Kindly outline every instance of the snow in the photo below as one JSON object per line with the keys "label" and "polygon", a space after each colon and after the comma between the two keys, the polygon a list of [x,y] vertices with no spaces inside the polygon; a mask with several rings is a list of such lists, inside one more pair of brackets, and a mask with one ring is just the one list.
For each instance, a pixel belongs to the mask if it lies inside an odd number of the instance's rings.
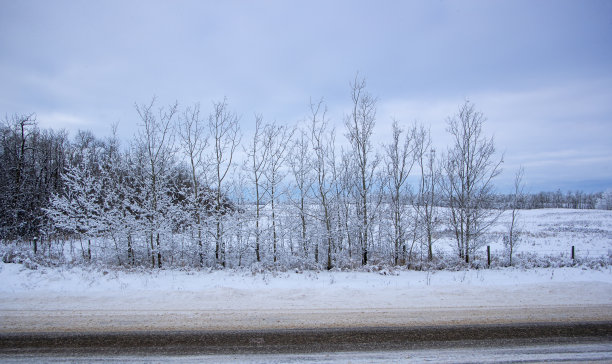
{"label": "snow", "polygon": [[[612,254],[612,211],[604,210],[547,209],[535,209],[533,210],[520,210],[519,215],[519,227],[523,235],[522,240],[518,247],[517,252],[529,252],[541,255],[570,255],[571,247],[575,246],[577,256],[588,257],[607,256]],[[503,233],[510,221],[510,212],[506,211],[500,218],[497,224],[491,231]],[[492,244],[492,249],[502,249],[501,242],[496,244]]]}
{"label": "snow", "polygon": [[527,284],[561,284],[587,282],[612,283],[612,267],[604,268],[599,270],[587,269],[579,267],[523,269],[508,268],[488,269],[476,269],[460,271],[410,271],[406,270],[370,272],[309,271],[299,272],[268,272],[254,274],[246,270],[183,271],[179,270],[141,270],[137,271],[117,270],[106,270],[82,267],[75,267],[66,269],[43,267],[36,270],[30,270],[21,265],[0,263],[0,279],[3,283],[0,287],[0,294],[21,293],[25,292],[36,293],[52,292],[69,294],[147,291],[147,292],[216,291],[232,290],[245,292],[305,290],[313,292],[324,292],[328,290],[379,290],[383,291],[409,289],[428,289],[445,288],[449,286],[460,287],[504,287],[523,286]]}
{"label": "snow", "polygon": [[184,364],[189,363],[247,363],[251,364],[260,363],[276,364],[285,363],[350,363],[354,364],[391,363],[497,363],[591,362],[596,363],[612,361],[612,347],[607,343],[584,343],[540,344],[493,347],[476,347],[472,346],[465,348],[458,347],[391,351],[367,351],[277,354],[183,355],[176,356],[166,355],[74,355],[69,356],[37,354],[14,354],[0,357],[3,363],[68,363],[180,363]]}
{"label": "snow", "polygon": [[[612,256],[612,210],[543,209],[519,210],[516,229],[520,234],[520,238],[514,250],[513,259],[515,264],[526,266],[546,266],[543,261],[548,261],[551,265],[560,264],[571,258],[571,250],[574,245],[576,258],[584,262],[600,260]],[[491,247],[491,256],[495,263],[507,261],[507,254],[501,238],[507,233],[511,218],[511,211],[504,211],[485,236],[483,242],[476,253],[476,258],[486,261],[486,245]],[[434,251],[445,255],[454,254],[457,245],[450,234],[442,234],[434,245]]]}
{"label": "snow", "polygon": [[526,320],[555,321],[571,319],[612,319],[612,268],[597,270],[579,268],[538,269],[504,269],[426,272],[402,271],[389,274],[362,272],[295,272],[254,274],[244,271],[187,271],[165,270],[149,272],[106,271],[86,268],[29,270],[17,264],[1,264],[0,313],[3,317],[0,332],[51,330],[219,329],[294,328],[321,326],[377,326],[483,322],[505,322]]}
{"label": "snow", "polygon": [[[414,271],[380,267],[375,272],[353,271],[263,271],[255,273],[251,270],[139,269],[129,270],[82,265],[70,267],[39,267],[34,271],[21,264],[0,263],[0,332],[59,331],[178,330],[203,330],[418,325],[488,323],[612,320],[612,267],[608,265],[581,265],[556,268],[500,268],[451,271]],[[568,251],[575,245],[578,254],[609,257],[612,249],[612,211],[548,209],[521,211],[521,229],[526,233],[518,251],[534,253],[541,257],[558,252]],[[503,232],[505,221],[503,216],[493,230]],[[502,250],[500,243],[491,247],[494,253]]]}

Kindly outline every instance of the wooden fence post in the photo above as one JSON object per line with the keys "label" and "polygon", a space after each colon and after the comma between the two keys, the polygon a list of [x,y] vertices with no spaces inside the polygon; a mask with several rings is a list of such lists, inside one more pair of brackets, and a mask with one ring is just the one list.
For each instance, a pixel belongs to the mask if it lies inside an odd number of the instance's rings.
{"label": "wooden fence post", "polygon": [[571,249],[571,256],[572,260],[575,260],[575,246],[572,246]]}
{"label": "wooden fence post", "polygon": [[490,247],[488,244],[487,249],[487,257],[488,267],[490,267],[491,263]]}

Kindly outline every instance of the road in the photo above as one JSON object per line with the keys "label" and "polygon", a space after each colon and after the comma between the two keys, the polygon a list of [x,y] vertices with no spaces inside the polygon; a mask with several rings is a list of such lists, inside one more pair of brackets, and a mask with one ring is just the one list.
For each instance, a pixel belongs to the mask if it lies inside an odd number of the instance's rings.
{"label": "road", "polygon": [[292,329],[374,327],[395,327],[523,323],[582,322],[612,321],[612,304],[586,305],[567,305],[471,307],[418,307],[412,308],[382,307],[329,308],[304,309],[300,308],[250,309],[217,309],[213,310],[199,309],[140,309],[140,301],[136,304],[114,305],[125,309],[73,309],[60,306],[44,310],[28,309],[28,303],[22,300],[23,308],[0,309],[0,333],[37,332],[112,332],[139,331],[212,331]]}
{"label": "road", "polygon": [[509,324],[391,327],[264,330],[210,331],[150,331],[124,332],[4,333],[0,334],[0,352],[5,355],[27,353],[76,354],[129,354],[133,355],[150,354],[176,355],[219,354],[306,353],[328,352],[409,350],[454,347],[489,347],[494,340],[496,345],[524,343],[569,344],[587,340],[594,340],[600,343],[612,343],[612,322],[571,323],[519,323]]}
{"label": "road", "polygon": [[349,363],[353,364],[368,363],[437,363],[441,364],[458,363],[557,363],[565,362],[606,363],[612,362],[612,345],[608,342],[587,341],[587,342],[555,344],[548,343],[532,344],[518,344],[511,345],[495,342],[491,342],[489,347],[458,347],[389,351],[366,351],[283,354],[224,354],[202,355],[161,355],[157,354],[141,355],[119,355],[115,354],[101,355],[73,354],[75,355],[39,354],[0,355],[0,360],[6,364],[45,363],[55,364],[74,363],[165,363],[266,363]]}
{"label": "road", "polygon": [[[610,305],[580,307],[507,308],[461,310],[437,309],[426,312],[375,310],[365,313],[346,311],[309,311],[288,313],[259,311],[251,315],[243,311],[220,311],[199,316],[192,312],[159,313],[145,312],[135,316],[134,311],[78,311],[49,311],[43,312],[3,311],[0,334],[0,363],[34,363],[119,362],[142,363],[172,362],[191,363],[228,363],[233,362],[272,363],[318,362],[333,363],[434,362],[444,363],[497,362],[541,362],[545,361],[568,362],[612,362],[612,327]],[[362,326],[370,316],[376,318],[371,326]],[[206,329],[198,329],[203,322],[209,323]]]}

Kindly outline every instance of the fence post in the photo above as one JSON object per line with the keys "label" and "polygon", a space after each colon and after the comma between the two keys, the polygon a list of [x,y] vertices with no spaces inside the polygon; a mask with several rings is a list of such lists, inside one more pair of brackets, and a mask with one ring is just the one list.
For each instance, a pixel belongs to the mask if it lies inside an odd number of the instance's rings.
{"label": "fence post", "polygon": [[572,246],[571,249],[571,256],[572,260],[575,260],[575,246]]}
{"label": "fence post", "polygon": [[487,259],[488,267],[490,267],[491,263],[490,247],[488,244],[487,249]]}

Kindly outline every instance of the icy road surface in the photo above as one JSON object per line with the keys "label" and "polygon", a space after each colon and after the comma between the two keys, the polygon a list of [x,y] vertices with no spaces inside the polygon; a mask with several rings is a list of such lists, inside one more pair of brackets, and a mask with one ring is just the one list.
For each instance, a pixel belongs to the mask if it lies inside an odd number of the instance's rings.
{"label": "icy road surface", "polygon": [[14,364],[37,363],[43,362],[56,364],[65,363],[188,363],[338,363],[449,363],[508,363],[569,362],[608,363],[612,361],[612,343],[581,343],[557,345],[553,344],[518,346],[453,348],[442,348],[418,350],[370,352],[349,352],[293,354],[227,355],[162,356],[156,355],[147,356],[111,355],[106,356],[94,355],[84,355],[64,356],[27,354],[19,355],[0,355],[0,362]]}

